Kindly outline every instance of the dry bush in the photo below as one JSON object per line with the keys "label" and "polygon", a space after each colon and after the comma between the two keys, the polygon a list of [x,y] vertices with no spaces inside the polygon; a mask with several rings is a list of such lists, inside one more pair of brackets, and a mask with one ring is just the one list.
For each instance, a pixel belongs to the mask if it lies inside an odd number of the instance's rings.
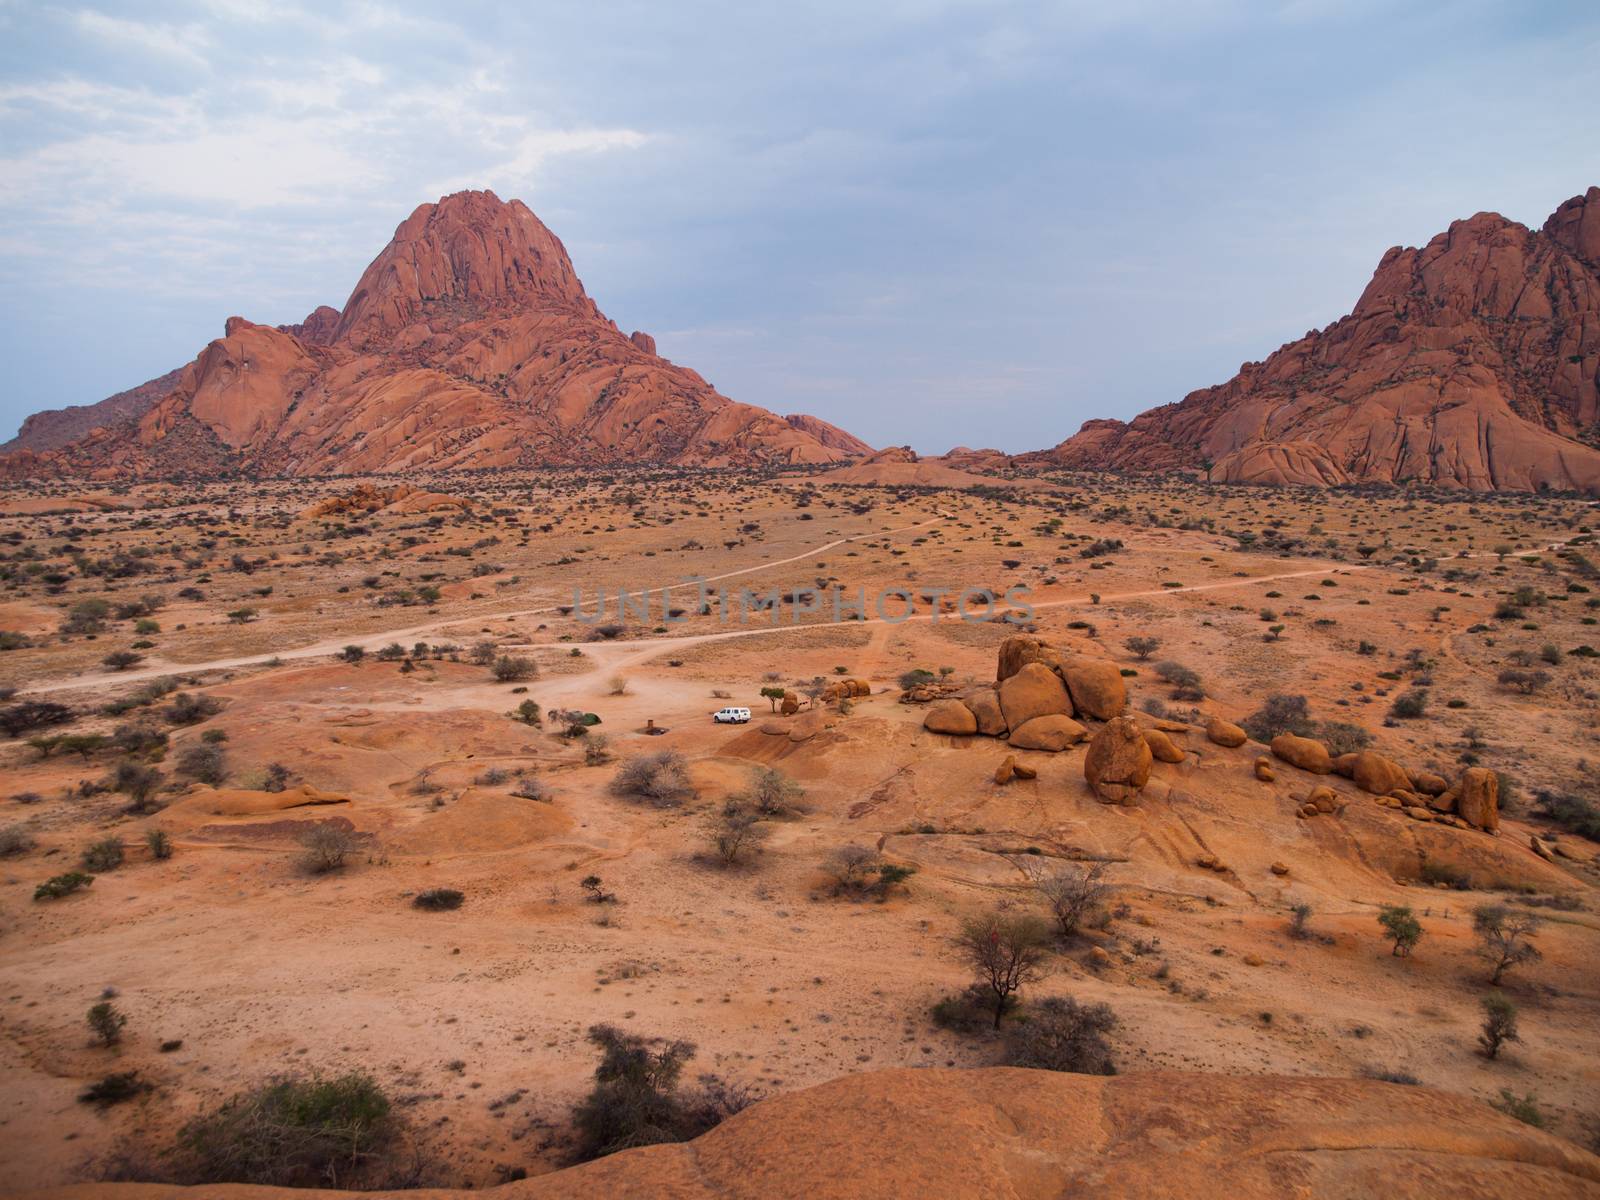
{"label": "dry bush", "polygon": [[303,852],[298,860],[302,868],[312,874],[324,874],[343,868],[347,857],[355,849],[355,840],[350,831],[331,824],[319,824],[304,834],[301,840]]}
{"label": "dry bush", "polygon": [[654,754],[627,759],[620,767],[608,786],[610,794],[623,798],[647,802],[658,807],[675,807],[694,794],[689,780],[686,761],[681,753],[670,749]]}

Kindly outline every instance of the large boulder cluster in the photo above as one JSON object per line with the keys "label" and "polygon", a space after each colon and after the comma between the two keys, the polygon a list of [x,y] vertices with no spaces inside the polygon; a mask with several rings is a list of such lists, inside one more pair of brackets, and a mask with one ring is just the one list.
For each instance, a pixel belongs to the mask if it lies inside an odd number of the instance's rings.
{"label": "large boulder cluster", "polygon": [[[1275,758],[1316,775],[1336,774],[1351,780],[1360,790],[1376,797],[1377,804],[1400,812],[1413,819],[1493,832],[1498,829],[1498,779],[1491,770],[1467,767],[1453,786],[1434,772],[1408,768],[1378,752],[1369,750],[1333,756],[1322,742],[1312,738],[1286,733],[1273,737],[1270,747]],[[1306,817],[1336,811],[1332,789],[1319,786],[1302,804],[1299,814]]]}
{"label": "large boulder cluster", "polygon": [[931,732],[956,736],[979,735],[1004,739],[1018,749],[1060,752],[1085,739],[1090,732],[1078,718],[1108,721],[1120,716],[1126,704],[1126,690],[1118,667],[1110,661],[1063,651],[1040,639],[1024,634],[1008,638],[999,648],[996,683],[962,687],[931,683],[907,690],[901,700],[912,703],[929,702],[923,726]]}

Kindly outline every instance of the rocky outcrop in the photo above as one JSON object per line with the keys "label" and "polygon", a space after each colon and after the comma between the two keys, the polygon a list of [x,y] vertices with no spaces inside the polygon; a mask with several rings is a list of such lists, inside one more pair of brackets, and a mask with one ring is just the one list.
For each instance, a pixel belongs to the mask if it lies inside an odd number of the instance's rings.
{"label": "rocky outcrop", "polygon": [[1017,460],[1080,469],[1191,470],[1220,482],[1331,485],[1352,482],[1423,482],[1480,490],[1570,489],[1600,493],[1600,187],[1562,204],[1538,232],[1490,212],[1457,222],[1422,248],[1389,249],[1349,316],[1281,348],[1262,362],[1245,364],[1235,378],[1124,422],[1095,419],[1054,449]]}
{"label": "rocky outcrop", "polygon": [[1083,726],[1070,717],[1060,714],[1052,714],[1035,717],[1011,731],[1008,741],[1014,748],[1056,752],[1060,752],[1082,740],[1087,732]]}
{"label": "rocky outcrop", "polygon": [[[1096,1200],[1281,1200],[1388,1195],[1407,1198],[1593,1200],[1600,1196],[1600,1158],[1551,1133],[1523,1124],[1466,1095],[1362,1079],[1225,1075],[1164,1071],[1101,1076],[1010,1068],[955,1069],[929,1068],[849,1075],[757,1103],[690,1143],[628,1149],[595,1162],[478,1191],[428,1190],[430,1200],[587,1200],[594,1197],[657,1197],[675,1200],[843,1200],[872,1195],[974,1200],[980,1197],[1092,1197]],[[358,1193],[222,1185],[188,1189],[171,1185],[89,1183],[33,1194],[31,1200],[354,1200]]]}
{"label": "rocky outcrop", "polygon": [[1271,739],[1270,748],[1274,756],[1299,768],[1315,774],[1327,775],[1332,772],[1332,762],[1326,746],[1319,741],[1289,733],[1282,733]]}
{"label": "rocky outcrop", "polygon": [[7,454],[18,451],[41,453],[55,450],[85,437],[96,429],[116,426],[141,418],[178,384],[184,369],[180,367],[127,391],[118,393],[96,403],[40,412],[26,417],[14,439],[0,445],[0,453]]}
{"label": "rocky outcrop", "polygon": [[1065,687],[1056,673],[1042,663],[1035,662],[1027,664],[1000,684],[998,690],[999,704],[1008,728],[1015,730],[1037,717],[1052,715],[1073,716],[1074,709]]}
{"label": "rocky outcrop", "polygon": [[1494,772],[1485,768],[1469,767],[1464,769],[1457,782],[1431,802],[1429,807],[1441,813],[1453,813],[1469,826],[1488,832],[1495,832],[1499,826],[1498,804],[1499,788],[1498,779]]}
{"label": "rocky outcrop", "polygon": [[[157,396],[148,395],[113,406],[82,431],[83,418],[39,417],[22,452],[0,458],[0,475],[80,474],[119,478],[190,473],[313,474],[647,462],[685,465],[832,464],[871,453],[865,443],[811,416],[790,419],[725,398],[696,373],[658,358],[648,334],[624,335],[589,299],[561,243],[521,201],[501,202],[492,192],[463,192],[417,208],[364,273],[341,312],[321,307],[297,325],[272,327],[237,319]],[[71,428],[66,441],[39,431]]]}
{"label": "rocky outcrop", "polygon": [[977,721],[971,709],[958,699],[945,699],[931,704],[924,718],[924,728],[935,733],[959,736],[972,735],[978,732]]}
{"label": "rocky outcrop", "polygon": [[1219,717],[1212,716],[1206,725],[1206,737],[1215,744],[1230,748],[1242,747],[1248,739],[1247,733],[1240,727]]}

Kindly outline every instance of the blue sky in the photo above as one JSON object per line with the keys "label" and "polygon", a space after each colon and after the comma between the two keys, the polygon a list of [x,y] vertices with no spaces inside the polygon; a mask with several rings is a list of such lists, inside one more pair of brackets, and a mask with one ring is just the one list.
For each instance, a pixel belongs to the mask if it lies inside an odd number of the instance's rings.
{"label": "blue sky", "polygon": [[1127,416],[1209,384],[1348,310],[1387,246],[1421,243],[1455,219],[1487,208],[1537,226],[1559,202],[1600,181],[1600,8],[1591,3],[1440,3],[1352,0],[1007,3],[1003,0],[745,3],[280,3],[0,3],[0,438],[32,410],[93,401],[189,361],[234,313],[275,324],[345,300],[362,269],[416,204],[471,185],[525,200],[564,240],[591,295],[622,328],[652,331],[661,349],[739,400],[831,419],[878,445],[1044,447],[1091,416]]}

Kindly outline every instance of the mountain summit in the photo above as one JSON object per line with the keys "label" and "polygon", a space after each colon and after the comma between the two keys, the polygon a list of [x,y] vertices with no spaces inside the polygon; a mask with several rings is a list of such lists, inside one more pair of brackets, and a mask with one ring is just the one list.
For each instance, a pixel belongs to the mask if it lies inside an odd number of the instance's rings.
{"label": "mountain summit", "polygon": [[1491,212],[1456,222],[1421,249],[1396,247],[1387,252],[1350,315],[1281,348],[1261,363],[1247,363],[1233,379],[1124,422],[1095,419],[1054,449],[1023,458],[1073,468],[1202,469],[1215,481],[1314,484],[1417,481],[1476,489],[1571,489],[1600,494],[1600,187],[1561,205],[1538,232]]}
{"label": "mountain summit", "polygon": [[248,473],[297,475],[430,469],[655,462],[686,465],[821,464],[844,461],[872,452],[864,442],[812,416],[785,417],[728,399],[693,371],[660,358],[648,333],[625,334],[589,299],[560,240],[520,201],[503,202],[490,191],[468,191],[417,207],[362,276],[341,312],[322,306],[297,325],[271,327],[235,317],[186,369],[96,405],[34,416],[0,464],[11,475],[80,473],[103,476]]}

